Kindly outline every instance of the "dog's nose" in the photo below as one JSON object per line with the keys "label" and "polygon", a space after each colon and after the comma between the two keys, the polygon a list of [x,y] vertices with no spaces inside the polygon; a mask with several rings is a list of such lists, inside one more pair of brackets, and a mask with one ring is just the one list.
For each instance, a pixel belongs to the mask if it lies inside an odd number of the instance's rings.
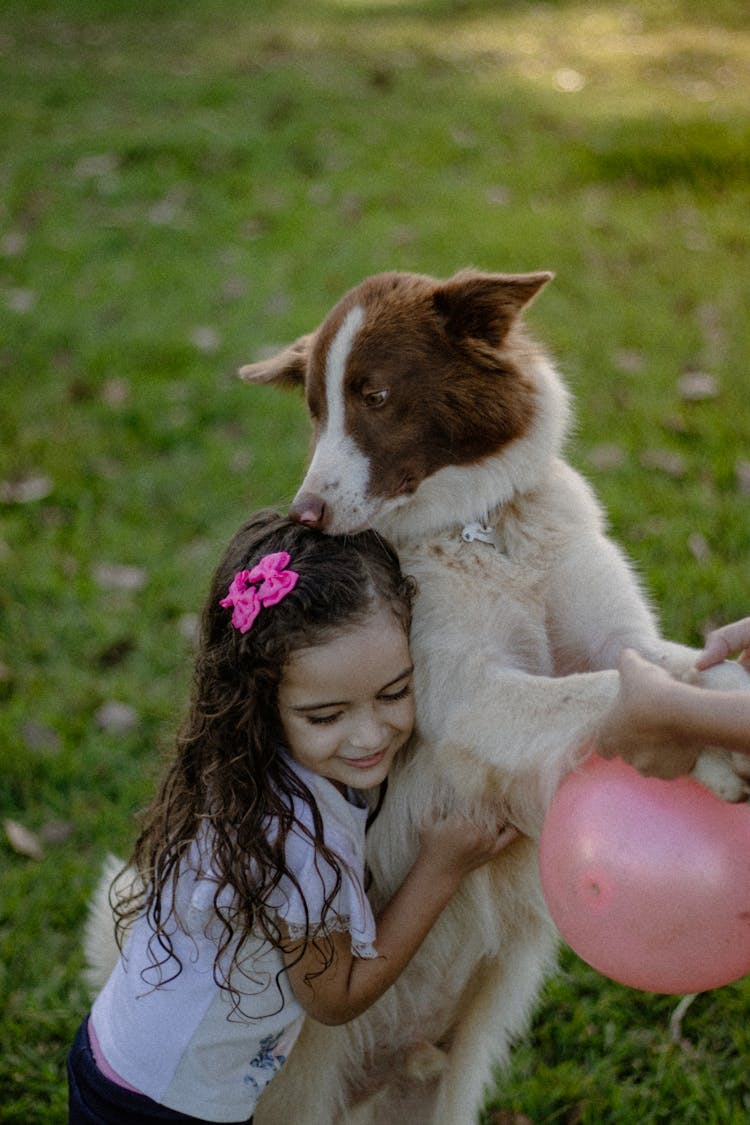
{"label": "dog's nose", "polygon": [[327,515],[325,502],[317,495],[310,493],[300,493],[293,501],[289,509],[289,516],[294,521],[324,530]]}

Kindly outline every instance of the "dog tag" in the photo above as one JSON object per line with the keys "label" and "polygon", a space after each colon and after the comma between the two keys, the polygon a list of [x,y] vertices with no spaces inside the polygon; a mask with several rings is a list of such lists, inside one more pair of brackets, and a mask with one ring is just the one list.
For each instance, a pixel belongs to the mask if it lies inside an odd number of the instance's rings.
{"label": "dog tag", "polygon": [[494,546],[494,530],[476,521],[475,523],[468,524],[463,528],[461,537],[464,542],[480,541]]}

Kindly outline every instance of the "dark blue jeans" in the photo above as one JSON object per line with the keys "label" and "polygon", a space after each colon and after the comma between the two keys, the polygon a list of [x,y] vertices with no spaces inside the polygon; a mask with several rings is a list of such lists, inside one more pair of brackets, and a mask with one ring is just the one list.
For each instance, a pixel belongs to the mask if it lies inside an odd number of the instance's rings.
{"label": "dark blue jeans", "polygon": [[[101,1073],[96,1065],[88,1038],[88,1016],[80,1026],[68,1055],[69,1125],[153,1125],[164,1122],[181,1123],[185,1125],[211,1125],[202,1119],[180,1113],[157,1103],[145,1096],[126,1089],[114,1083]],[[253,1125],[251,1117],[240,1125]]]}

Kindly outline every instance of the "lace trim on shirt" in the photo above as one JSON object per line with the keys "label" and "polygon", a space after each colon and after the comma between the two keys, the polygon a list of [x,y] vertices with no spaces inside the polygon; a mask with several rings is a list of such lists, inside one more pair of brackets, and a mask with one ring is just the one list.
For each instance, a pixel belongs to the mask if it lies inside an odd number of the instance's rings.
{"label": "lace trim on shirt", "polygon": [[364,959],[375,959],[378,955],[372,942],[359,940],[351,932],[351,920],[349,916],[341,915],[336,915],[331,918],[327,918],[324,926],[320,926],[308,928],[305,924],[287,921],[286,925],[289,936],[292,940],[300,939],[326,932],[349,932],[351,937],[351,948],[354,955]]}

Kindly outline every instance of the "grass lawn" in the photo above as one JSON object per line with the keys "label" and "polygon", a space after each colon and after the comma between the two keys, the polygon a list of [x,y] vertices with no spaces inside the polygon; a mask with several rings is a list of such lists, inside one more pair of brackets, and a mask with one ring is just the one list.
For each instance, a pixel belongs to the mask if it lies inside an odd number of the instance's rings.
{"label": "grass lawn", "polygon": [[[750,613],[750,406],[746,358],[750,353],[750,23],[745,0],[241,0],[146,0],[131,6],[104,0],[4,0],[0,22],[0,817],[0,1123],[52,1125],[65,1121],[64,1056],[88,1001],[80,981],[80,933],[86,902],[105,852],[128,850],[134,822],[181,714],[190,661],[190,634],[217,551],[246,514],[260,504],[286,504],[300,479],[307,450],[307,422],[297,399],[237,384],[236,367],[312,328],[343,291],[369,273],[394,267],[446,276],[465,264],[496,270],[554,269],[557,278],[534,305],[529,321],[556,354],[578,400],[578,425],[569,452],[609,506],[613,532],[637,561],[670,637],[695,644],[707,625]],[[609,983],[566,952],[528,1036],[487,1102],[485,1125],[691,1122],[730,1125],[750,1120],[750,983],[745,981],[696,998],[674,1042],[668,1023],[678,999],[639,993]]]}

